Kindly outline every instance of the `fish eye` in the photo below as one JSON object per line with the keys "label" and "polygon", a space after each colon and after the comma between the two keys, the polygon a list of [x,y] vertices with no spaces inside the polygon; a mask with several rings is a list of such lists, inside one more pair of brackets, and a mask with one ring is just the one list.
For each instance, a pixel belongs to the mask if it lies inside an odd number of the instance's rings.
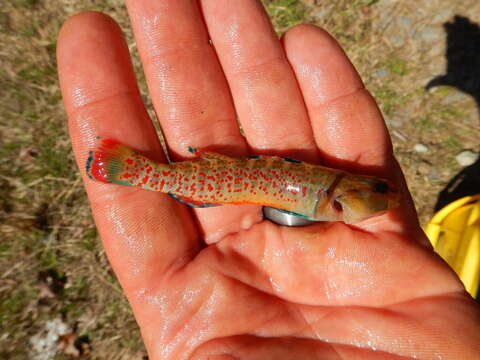
{"label": "fish eye", "polygon": [[335,199],[333,202],[333,206],[336,211],[339,212],[343,212],[343,207],[341,203],[337,200]]}
{"label": "fish eye", "polygon": [[374,191],[378,193],[383,194],[387,193],[390,189],[389,190],[389,186],[386,182],[382,181],[377,181],[374,185],[373,187]]}

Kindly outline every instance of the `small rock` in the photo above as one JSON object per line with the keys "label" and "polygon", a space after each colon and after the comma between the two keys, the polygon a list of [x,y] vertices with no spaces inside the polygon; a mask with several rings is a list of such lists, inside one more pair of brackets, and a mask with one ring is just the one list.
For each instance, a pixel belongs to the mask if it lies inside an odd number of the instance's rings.
{"label": "small rock", "polygon": [[414,150],[419,153],[424,153],[428,152],[429,149],[428,148],[426,145],[419,143],[418,143],[414,145]]}
{"label": "small rock", "polygon": [[459,165],[463,166],[464,167],[469,166],[473,164],[479,159],[480,155],[479,153],[474,152],[470,150],[465,150],[461,152],[455,158]]}
{"label": "small rock", "polygon": [[431,20],[430,18],[431,23],[442,23],[447,21],[451,18],[452,14],[453,14],[452,9],[447,8],[439,11],[434,14],[430,14],[432,15]]}
{"label": "small rock", "polygon": [[319,21],[323,21],[327,19],[330,14],[332,9],[330,8],[321,8],[313,13],[313,17],[317,20]]}
{"label": "small rock", "polygon": [[459,91],[451,90],[441,101],[442,103],[447,105],[462,101],[463,100],[468,96]]}
{"label": "small rock", "polygon": [[438,27],[426,27],[421,31],[420,32],[420,36],[422,40],[428,43],[440,42],[444,39],[444,34],[442,29]]}
{"label": "small rock", "polygon": [[408,32],[412,31],[413,22],[412,18],[405,16],[400,16],[397,21],[398,26]]}
{"label": "small rock", "polygon": [[396,33],[389,34],[388,39],[392,46],[397,47],[401,47],[405,44],[406,40],[404,35],[401,33],[394,32]]}
{"label": "small rock", "polygon": [[428,179],[432,182],[437,182],[441,180],[437,170],[435,168],[431,167],[427,175]]}
{"label": "small rock", "polygon": [[57,351],[57,343],[61,335],[67,334],[71,331],[70,327],[59,318],[55,318],[55,319],[47,321],[44,329],[35,335],[30,338],[31,352],[31,359],[38,360],[48,360],[53,359]]}
{"label": "small rock", "polygon": [[399,128],[400,126],[401,128],[404,124],[402,120],[398,119],[387,119],[385,120],[388,125]]}
{"label": "small rock", "polygon": [[382,68],[375,71],[374,70],[373,76],[377,78],[384,78],[390,74],[390,71],[387,69]]}

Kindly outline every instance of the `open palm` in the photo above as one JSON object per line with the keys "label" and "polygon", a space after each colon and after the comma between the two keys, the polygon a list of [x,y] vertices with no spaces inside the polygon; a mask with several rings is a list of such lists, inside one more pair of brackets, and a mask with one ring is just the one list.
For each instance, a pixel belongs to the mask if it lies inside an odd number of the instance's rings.
{"label": "open palm", "polygon": [[188,146],[211,149],[234,157],[252,153],[283,155],[361,173],[387,177],[404,188],[402,207],[353,227],[340,223],[327,223],[298,228],[281,227],[263,219],[259,206],[247,205],[191,210],[162,194],[93,182],[85,178],[83,164],[97,136],[113,138],[159,161],[165,161],[157,135],[140,97],[127,48],[117,25],[109,17],[96,13],[81,13],[65,23],[57,43],[59,72],[73,146],[105,249],[132,307],[151,359],[480,359],[480,319],[479,310],[449,268],[433,254],[420,228],[400,171],[392,155],[391,144],[379,110],[340,47],[327,33],[313,26],[294,27],[279,42],[259,1],[203,0],[129,0],[127,5],[153,102],[172,158],[178,161],[189,157]]}

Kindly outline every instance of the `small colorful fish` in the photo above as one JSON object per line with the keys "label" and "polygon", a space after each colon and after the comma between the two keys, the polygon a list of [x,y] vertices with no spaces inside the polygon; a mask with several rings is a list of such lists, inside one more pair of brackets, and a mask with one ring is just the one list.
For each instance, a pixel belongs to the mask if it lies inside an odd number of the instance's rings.
{"label": "small colorful fish", "polygon": [[398,190],[386,180],[374,177],[353,175],[343,171],[274,156],[256,156],[240,159],[231,158],[217,153],[189,149],[198,156],[193,160],[167,164],[155,162],[114,140],[105,139],[100,141],[96,150],[90,152],[86,166],[86,171],[89,177],[100,182],[139,187],[144,189],[166,193],[185,204],[196,207],[204,207],[225,204],[255,204],[273,207],[301,217],[316,221],[343,221],[350,224],[358,222],[399,205],[399,195]]}

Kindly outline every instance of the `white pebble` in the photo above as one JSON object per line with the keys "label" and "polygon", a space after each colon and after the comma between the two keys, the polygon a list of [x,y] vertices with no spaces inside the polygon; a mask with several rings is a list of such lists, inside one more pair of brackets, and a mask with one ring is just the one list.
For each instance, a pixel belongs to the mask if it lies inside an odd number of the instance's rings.
{"label": "white pebble", "polygon": [[470,150],[465,150],[461,152],[456,156],[456,162],[457,160],[458,164],[465,167],[473,164],[479,159],[480,155],[479,153],[474,152]]}
{"label": "white pebble", "polygon": [[429,151],[428,147],[423,144],[419,143],[414,145],[414,150],[419,153],[425,153]]}

